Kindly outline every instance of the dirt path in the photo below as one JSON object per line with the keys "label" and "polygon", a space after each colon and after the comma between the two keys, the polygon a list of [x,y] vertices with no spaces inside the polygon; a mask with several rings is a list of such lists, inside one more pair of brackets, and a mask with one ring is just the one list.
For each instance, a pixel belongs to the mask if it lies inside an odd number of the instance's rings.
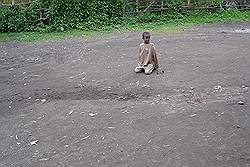
{"label": "dirt path", "polygon": [[22,43],[14,42],[0,43],[0,167],[50,167],[54,166],[69,167],[87,167],[91,166],[116,167],[250,167],[250,110],[249,103],[250,95],[248,87],[250,83],[250,22],[234,24],[215,24],[193,27],[180,34],[153,34],[152,40],[155,44],[159,54],[159,60],[164,73],[147,76],[143,74],[134,74],[133,69],[136,65],[138,46],[140,42],[140,33],[127,33],[109,37],[88,40],[81,38],[51,42],[37,43]]}

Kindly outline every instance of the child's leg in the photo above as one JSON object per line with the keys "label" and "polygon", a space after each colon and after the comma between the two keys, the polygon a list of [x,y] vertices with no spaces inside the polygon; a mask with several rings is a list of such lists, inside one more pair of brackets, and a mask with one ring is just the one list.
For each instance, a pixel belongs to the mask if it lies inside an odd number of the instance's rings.
{"label": "child's leg", "polygon": [[152,73],[155,68],[153,64],[149,64],[144,68],[145,70],[145,74],[146,74],[148,75]]}
{"label": "child's leg", "polygon": [[139,63],[138,66],[133,70],[137,73],[140,73],[144,71],[144,69]]}

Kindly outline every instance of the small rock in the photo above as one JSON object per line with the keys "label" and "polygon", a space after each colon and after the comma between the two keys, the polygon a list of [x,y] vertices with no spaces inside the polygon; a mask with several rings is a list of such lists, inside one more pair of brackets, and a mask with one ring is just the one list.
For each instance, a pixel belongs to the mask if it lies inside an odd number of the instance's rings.
{"label": "small rock", "polygon": [[89,135],[83,138],[81,139],[84,140],[90,137]]}
{"label": "small rock", "polygon": [[43,115],[37,118],[39,120],[45,117],[45,115]]}
{"label": "small rock", "polygon": [[99,114],[97,113],[89,113],[89,116],[93,117]]}
{"label": "small rock", "polygon": [[242,88],[246,88],[247,86],[246,85],[242,85]]}
{"label": "small rock", "polygon": [[147,84],[141,86],[142,88],[149,87],[149,85],[145,85]]}
{"label": "small rock", "polygon": [[218,90],[222,88],[219,84],[218,86],[215,86],[215,90]]}
{"label": "small rock", "polygon": [[244,102],[243,101],[239,101],[238,104],[240,105],[244,105]]}
{"label": "small rock", "polygon": [[219,86],[215,86],[214,89],[217,91],[222,92],[222,86],[218,85]]}
{"label": "small rock", "polygon": [[243,91],[246,92],[248,91],[248,86],[244,85],[242,85]]}
{"label": "small rock", "polygon": [[197,115],[198,114],[192,114],[194,115],[190,115],[190,117],[193,117]]}
{"label": "small rock", "polygon": [[71,115],[74,111],[75,110],[71,110],[67,115]]}
{"label": "small rock", "polygon": [[121,113],[129,113],[129,111],[127,110],[125,110]]}
{"label": "small rock", "polygon": [[41,101],[42,103],[46,102],[46,99],[42,99]]}
{"label": "small rock", "polygon": [[37,140],[35,140],[29,143],[32,145],[38,145],[36,144],[40,141]]}

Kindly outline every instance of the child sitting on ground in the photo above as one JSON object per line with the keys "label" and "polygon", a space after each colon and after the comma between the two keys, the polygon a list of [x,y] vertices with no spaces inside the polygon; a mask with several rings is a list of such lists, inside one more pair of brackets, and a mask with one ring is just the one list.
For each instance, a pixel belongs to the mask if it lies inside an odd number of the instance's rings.
{"label": "child sitting on ground", "polygon": [[145,32],[142,34],[142,38],[144,42],[141,45],[140,43],[139,54],[139,61],[138,65],[135,69],[134,71],[137,73],[139,73],[143,72],[148,75],[152,73],[154,69],[157,69],[158,67],[158,61],[155,48],[153,43],[150,43],[150,36],[151,36],[149,32]]}

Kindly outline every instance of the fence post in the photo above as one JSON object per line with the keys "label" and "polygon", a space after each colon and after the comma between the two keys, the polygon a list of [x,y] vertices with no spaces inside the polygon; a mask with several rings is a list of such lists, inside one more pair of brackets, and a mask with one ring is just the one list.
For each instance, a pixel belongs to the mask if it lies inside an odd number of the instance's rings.
{"label": "fence post", "polygon": [[163,14],[164,6],[164,1],[161,1],[161,16]]}
{"label": "fence post", "polygon": [[136,12],[140,11],[139,10],[139,0],[136,0]]}
{"label": "fence post", "polygon": [[42,22],[43,16],[42,9],[42,5],[40,0],[39,2],[39,18],[41,24]]}

